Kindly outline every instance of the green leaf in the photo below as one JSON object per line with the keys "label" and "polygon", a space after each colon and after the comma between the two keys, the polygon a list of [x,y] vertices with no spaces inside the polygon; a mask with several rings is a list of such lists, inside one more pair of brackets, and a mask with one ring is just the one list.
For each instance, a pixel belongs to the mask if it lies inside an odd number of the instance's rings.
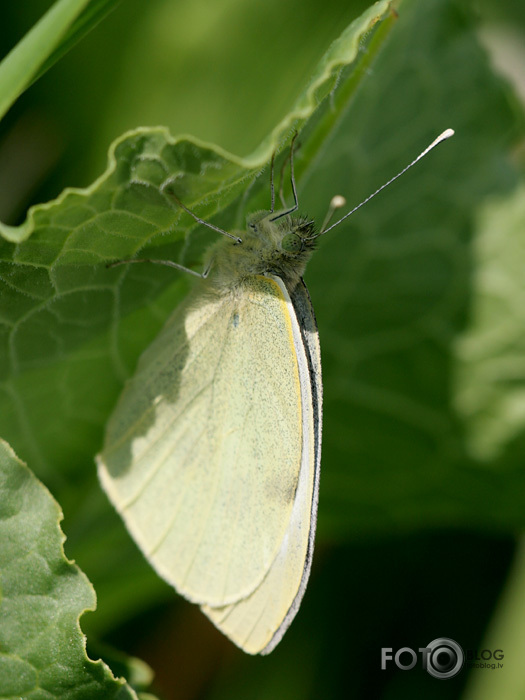
{"label": "green leaf", "polygon": [[0,119],[4,115],[24,90],[47,70],[65,53],[88,32],[110,11],[116,6],[118,0],[58,0],[46,14],[0,63]]}
{"label": "green leaf", "polygon": [[86,610],[95,610],[95,592],[86,577],[75,564],[65,557],[63,549],[64,536],[59,525],[63,514],[50,494],[4,441],[0,441],[0,590],[0,697],[5,698],[22,697],[26,700],[41,700],[45,698],[80,699],[138,698],[123,679],[116,679],[103,661],[93,662],[86,656],[85,639],[80,629],[79,618]]}
{"label": "green leaf", "polygon": [[[381,2],[356,21],[329,50],[294,108],[254,157],[243,160],[191,138],[172,138],[165,129],[139,129],[119,139],[111,150],[108,170],[87,190],[66,190],[56,201],[33,208],[21,228],[4,228],[5,236],[18,244],[0,241],[0,422],[4,435],[33,466],[37,474],[58,494],[71,526],[69,534],[77,558],[87,567],[100,595],[99,615],[87,622],[95,627],[114,624],[133,609],[151,599],[172,597],[172,592],[149,571],[131,544],[120,522],[104,501],[95,478],[92,458],[100,447],[105,422],[126,377],[132,372],[138,356],[188,289],[187,277],[165,268],[135,265],[107,270],[104,262],[139,254],[181,260],[199,270],[201,243],[215,240],[207,231],[196,231],[194,222],[177,208],[162,185],[171,181],[181,199],[207,219],[218,213],[217,223],[230,229],[244,225],[244,213],[268,203],[267,178],[256,177],[278,143],[286,141],[293,126],[300,128],[310,114],[310,137],[301,150],[311,158],[322,144],[322,136],[345,108],[360,83],[353,72],[355,58],[362,78],[393,21],[390,16],[383,25],[375,25],[389,4]],[[114,585],[115,556],[119,560],[120,584]],[[367,50],[358,42],[368,33]]]}
{"label": "green leaf", "polygon": [[[96,483],[92,458],[100,447],[104,423],[126,377],[131,373],[139,354],[158,331],[173,307],[181,300],[190,285],[186,277],[166,268],[135,265],[106,270],[105,262],[138,254],[181,260],[199,269],[202,244],[215,240],[207,231],[196,231],[192,219],[175,206],[164,186],[171,181],[180,199],[206,217],[229,229],[244,226],[244,213],[268,204],[268,178],[257,178],[273,149],[287,140],[291,129],[308,121],[310,137],[301,150],[311,158],[322,145],[322,137],[345,108],[360,83],[353,71],[358,65],[360,78],[376,54],[394,18],[372,29],[389,5],[382,1],[355,22],[329,50],[294,108],[254,157],[244,160],[188,137],[174,138],[164,129],[138,129],[116,141],[111,150],[108,169],[89,189],[65,191],[56,201],[33,208],[21,228],[2,227],[9,241],[0,242],[0,421],[3,433],[33,466],[37,474],[60,495],[61,504],[70,518],[70,534],[76,556],[84,563],[100,594],[99,616],[87,622],[95,627],[114,624],[131,608],[149,600],[173,595],[142,563],[115,515],[110,511]],[[121,585],[114,586],[115,551],[120,560]],[[367,52],[359,43],[368,34]]]}

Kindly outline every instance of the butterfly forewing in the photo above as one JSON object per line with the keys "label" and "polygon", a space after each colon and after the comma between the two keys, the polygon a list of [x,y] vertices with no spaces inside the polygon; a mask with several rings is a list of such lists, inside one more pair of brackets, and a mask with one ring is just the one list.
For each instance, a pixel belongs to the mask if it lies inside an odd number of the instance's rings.
{"label": "butterfly forewing", "polygon": [[141,357],[136,374],[127,384],[108,427],[105,447],[99,459],[99,472],[105,488],[143,552],[160,574],[189,599],[213,607],[231,605],[252,594],[263,581],[282,549],[290,521],[302,466],[304,410],[300,373],[289,306],[277,282],[256,276],[229,294],[213,295],[197,292],[188,303],[177,309],[155,341]]}

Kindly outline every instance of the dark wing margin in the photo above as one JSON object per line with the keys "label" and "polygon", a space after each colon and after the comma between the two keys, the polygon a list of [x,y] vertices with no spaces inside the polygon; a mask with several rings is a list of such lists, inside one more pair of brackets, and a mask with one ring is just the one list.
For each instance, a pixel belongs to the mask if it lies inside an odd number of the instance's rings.
{"label": "dark wing margin", "polygon": [[297,593],[283,621],[268,644],[261,650],[260,655],[269,654],[278,644],[294,618],[298,610],[305,592],[311,569],[316,529],[319,490],[322,429],[322,388],[321,355],[317,324],[309,293],[302,278],[293,291],[288,290],[296,315],[304,345],[310,377],[313,408],[314,436],[314,470],[312,496],[310,526],[306,556],[302,577]]}

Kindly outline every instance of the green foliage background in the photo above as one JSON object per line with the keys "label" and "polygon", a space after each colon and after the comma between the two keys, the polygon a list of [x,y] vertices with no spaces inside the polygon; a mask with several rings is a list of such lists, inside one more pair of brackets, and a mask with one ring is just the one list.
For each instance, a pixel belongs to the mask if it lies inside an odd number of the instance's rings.
{"label": "green foliage background", "polygon": [[[380,672],[380,647],[421,647],[440,635],[454,638],[466,649],[480,649],[507,578],[517,535],[525,521],[523,322],[523,113],[512,87],[495,72],[479,40],[504,27],[523,37],[519,3],[477,6],[451,0],[405,0],[381,47],[362,50],[360,69],[345,100],[329,104],[303,129],[297,165],[301,209],[321,221],[331,196],[340,193],[355,204],[379,186],[447,126],[457,135],[324,240],[305,274],[319,322],[326,398],[319,526],[314,570],[301,612],[277,650],[268,658],[248,658],[235,649],[191,606],[180,599],[149,570],[98,487],[92,460],[100,446],[105,419],[136,359],[190,283],[169,269],[135,266],[106,271],[104,261],[132,254],[149,240],[147,251],[177,259],[187,224],[148,186],[118,192],[118,206],[129,218],[101,216],[92,227],[93,206],[103,209],[116,190],[57,215],[40,212],[41,233],[20,244],[1,243],[2,319],[0,433],[52,492],[64,510],[65,549],[91,580],[98,594],[98,611],[81,618],[90,644],[98,640],[147,660],[156,673],[158,696],[169,698],[337,698],[484,697],[476,684],[482,669],[439,683],[421,670]],[[193,149],[191,142],[173,151],[174,168],[184,168],[183,188],[202,214],[227,227],[242,226],[244,214],[267,199],[267,176],[240,159],[256,149],[293,105],[329,43],[365,8],[361,3],[321,2],[127,1],[26,92],[2,122],[0,151],[0,219],[13,224],[23,221],[27,205],[56,197],[65,186],[87,186],[103,172],[109,143],[127,129],[156,123],[216,144],[239,157]],[[36,0],[4,9],[0,40],[6,52],[49,6]],[[505,650],[507,668],[491,674],[500,698],[512,698],[525,681],[506,670],[520,655],[521,636],[510,640],[508,622],[489,643]],[[184,260],[198,268],[200,249],[214,237],[196,230]],[[138,212],[170,234],[154,237],[154,227],[133,226]],[[158,174],[151,163],[135,178],[153,183]],[[516,619],[525,601],[516,596],[512,604]],[[203,169],[201,164],[214,161],[217,171]]]}

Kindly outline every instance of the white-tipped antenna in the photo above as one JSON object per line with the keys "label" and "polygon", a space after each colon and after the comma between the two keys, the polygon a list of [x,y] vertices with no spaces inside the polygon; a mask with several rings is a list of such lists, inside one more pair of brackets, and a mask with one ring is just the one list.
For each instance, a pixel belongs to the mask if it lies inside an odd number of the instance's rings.
{"label": "white-tipped antenna", "polygon": [[330,221],[335,211],[340,208],[346,206],[346,200],[343,196],[339,195],[335,195],[331,201],[326,215],[320,230],[323,231]]}
{"label": "white-tipped antenna", "polygon": [[328,228],[324,229],[324,225],[328,223],[326,220],[320,232],[311,238],[316,238],[323,235],[337,226],[368,202],[374,197],[391,184],[431,151],[435,147],[442,142],[454,135],[454,130],[449,128],[443,132],[424,150],[411,162],[397,174],[380,187],[350,211]]}

